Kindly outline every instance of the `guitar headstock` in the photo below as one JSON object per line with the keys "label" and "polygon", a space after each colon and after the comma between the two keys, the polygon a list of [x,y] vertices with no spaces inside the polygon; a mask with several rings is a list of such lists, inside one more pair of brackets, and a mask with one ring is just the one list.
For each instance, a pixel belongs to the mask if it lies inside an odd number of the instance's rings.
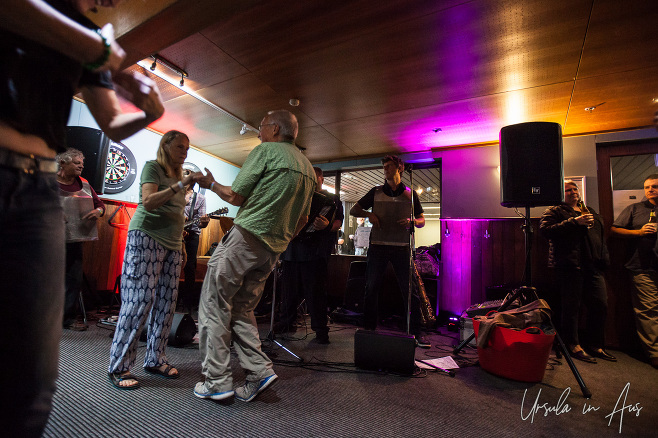
{"label": "guitar headstock", "polygon": [[208,214],[208,216],[212,219],[218,219],[222,216],[226,215],[228,213],[228,209],[226,206]]}

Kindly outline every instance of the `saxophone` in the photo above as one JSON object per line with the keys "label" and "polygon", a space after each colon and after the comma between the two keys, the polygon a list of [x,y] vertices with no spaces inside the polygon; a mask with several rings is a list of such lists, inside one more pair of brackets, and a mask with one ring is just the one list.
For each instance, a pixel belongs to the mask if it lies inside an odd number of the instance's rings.
{"label": "saxophone", "polygon": [[436,319],[430,302],[427,295],[423,282],[418,272],[416,264],[414,259],[413,268],[413,280],[416,287],[418,291],[420,303],[421,311],[421,324],[425,327],[432,327],[436,324]]}

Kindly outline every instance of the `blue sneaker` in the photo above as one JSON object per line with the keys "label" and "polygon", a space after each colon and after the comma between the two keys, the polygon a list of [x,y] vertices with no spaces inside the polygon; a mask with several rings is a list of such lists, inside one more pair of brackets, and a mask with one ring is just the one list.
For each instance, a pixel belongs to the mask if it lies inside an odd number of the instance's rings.
{"label": "blue sneaker", "polygon": [[258,381],[251,381],[247,380],[244,385],[235,389],[235,396],[237,400],[248,402],[252,400],[261,392],[271,385],[279,377],[275,374],[271,375]]}
{"label": "blue sneaker", "polygon": [[226,399],[232,397],[235,393],[233,390],[221,392],[217,392],[209,389],[205,382],[200,382],[195,385],[194,391],[194,396],[205,399],[220,400]]}

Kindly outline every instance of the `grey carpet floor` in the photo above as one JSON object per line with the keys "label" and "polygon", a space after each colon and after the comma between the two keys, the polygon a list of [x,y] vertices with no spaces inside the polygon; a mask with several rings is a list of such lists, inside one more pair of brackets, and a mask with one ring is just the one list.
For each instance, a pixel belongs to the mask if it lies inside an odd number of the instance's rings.
{"label": "grey carpet floor", "polygon": [[[305,360],[301,364],[279,347],[271,350],[279,380],[250,403],[235,401],[221,403],[195,398],[192,391],[196,382],[201,380],[200,367],[201,358],[196,346],[166,349],[169,361],[179,369],[182,378],[170,380],[145,373],[141,367],[144,346],[141,342],[134,373],[143,385],[136,391],[120,391],[111,386],[106,373],[110,344],[110,329],[92,325],[87,332],[65,331],[61,342],[60,374],[52,412],[44,437],[555,437],[658,436],[658,372],[642,361],[621,352],[614,352],[620,360],[616,363],[601,361],[597,364],[576,363],[585,382],[593,393],[593,399],[585,400],[572,373],[564,360],[558,363],[552,355],[542,383],[523,383],[495,376],[477,366],[477,352],[468,346],[455,358],[460,365],[454,378],[432,371],[422,371],[411,377],[358,370],[353,364],[354,326],[331,324],[331,345],[316,345],[303,327],[293,335],[277,338],[282,344]],[[428,334],[433,346],[428,350],[416,349],[416,359],[428,359],[450,355],[457,335],[442,329]],[[233,356],[232,361],[236,385],[242,382],[244,374]],[[268,321],[259,326],[263,338],[268,332]]]}

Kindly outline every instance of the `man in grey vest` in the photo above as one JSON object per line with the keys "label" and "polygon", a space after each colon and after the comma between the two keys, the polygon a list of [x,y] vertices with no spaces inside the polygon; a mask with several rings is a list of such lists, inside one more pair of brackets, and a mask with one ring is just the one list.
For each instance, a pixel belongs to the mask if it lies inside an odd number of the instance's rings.
{"label": "man in grey vest", "polygon": [[[388,263],[392,264],[406,306],[408,297],[410,256],[409,233],[411,210],[411,201],[413,197],[414,226],[421,229],[425,224],[422,206],[412,190],[401,183],[401,176],[404,169],[404,162],[397,156],[388,155],[382,159],[385,181],[384,185],[374,187],[351,208],[350,214],[356,217],[367,217],[373,225],[370,237],[370,244],[367,255],[366,288],[364,303],[364,320],[366,329],[375,330],[378,320],[378,294],[382,287],[384,273]],[[411,296],[410,311],[410,333],[415,336],[417,345],[422,348],[430,348],[430,344],[421,334],[421,321],[419,293],[413,287]]]}

